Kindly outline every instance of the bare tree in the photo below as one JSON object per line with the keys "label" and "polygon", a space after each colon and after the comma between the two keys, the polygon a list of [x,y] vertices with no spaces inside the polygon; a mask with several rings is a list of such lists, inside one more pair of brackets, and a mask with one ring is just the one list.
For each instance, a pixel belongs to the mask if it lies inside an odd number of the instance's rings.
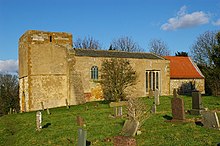
{"label": "bare tree", "polygon": [[149,51],[152,53],[154,53],[161,56],[166,56],[170,55],[170,50],[168,48],[167,44],[163,41],[159,39],[154,39],[150,41],[149,46]]}
{"label": "bare tree", "polygon": [[99,41],[95,40],[94,38],[89,36],[90,37],[86,37],[83,39],[79,38],[78,37],[74,43],[74,48],[79,49],[92,49],[97,50],[101,49],[101,45],[100,45]]}
{"label": "bare tree", "polygon": [[126,96],[126,88],[136,84],[137,77],[136,72],[132,67],[127,59],[121,59],[113,58],[111,59],[107,59],[102,62],[101,75],[101,79],[100,83],[101,83],[104,94],[104,98],[107,100],[117,100],[115,101],[125,100]]}
{"label": "bare tree", "polygon": [[207,31],[206,32],[200,35],[195,42],[190,50],[191,55],[194,61],[198,64],[205,65],[209,66],[213,64],[211,57],[213,53],[213,46],[215,46],[217,44],[216,33],[217,32]]}
{"label": "bare tree", "polygon": [[141,48],[138,44],[138,43],[134,41],[131,37],[122,37],[117,39],[116,39],[111,42],[110,49],[108,50],[116,50],[130,52],[143,52],[143,48],[142,50]]}
{"label": "bare tree", "polygon": [[10,108],[12,109],[16,109],[16,111],[19,111],[19,104],[18,87],[18,76],[9,74],[0,74],[0,116],[3,115],[7,114],[9,112]]}

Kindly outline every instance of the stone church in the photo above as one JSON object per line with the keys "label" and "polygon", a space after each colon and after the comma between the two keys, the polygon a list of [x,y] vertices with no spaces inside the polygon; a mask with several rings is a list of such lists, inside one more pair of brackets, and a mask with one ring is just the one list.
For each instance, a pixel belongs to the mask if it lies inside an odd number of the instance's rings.
{"label": "stone church", "polygon": [[[158,89],[161,95],[168,95],[172,94],[173,88],[180,88],[182,84],[189,83],[195,87],[198,90],[204,93],[204,77],[201,73],[198,68],[188,56],[180,62],[178,58],[174,58],[168,56],[164,57],[151,53],[135,53],[114,51],[100,50],[73,49],[72,35],[68,33],[58,32],[48,32],[32,30],[29,30],[22,35],[19,40],[19,86],[20,84],[19,94],[21,111],[32,111],[41,109],[42,102],[45,108],[50,108],[64,106],[68,103],[68,105],[75,105],[84,103],[88,101],[103,99],[101,86],[97,82],[100,78],[100,71],[102,62],[104,59],[115,58],[125,58],[129,60],[132,66],[138,75],[138,81],[134,88],[136,92],[132,92],[133,96],[140,97],[148,96],[150,91]],[[181,66],[186,66],[182,70],[186,71],[181,74],[177,74],[178,70],[181,71]],[[190,72],[187,72],[187,67],[190,67]],[[175,63],[177,61],[179,65]]]}

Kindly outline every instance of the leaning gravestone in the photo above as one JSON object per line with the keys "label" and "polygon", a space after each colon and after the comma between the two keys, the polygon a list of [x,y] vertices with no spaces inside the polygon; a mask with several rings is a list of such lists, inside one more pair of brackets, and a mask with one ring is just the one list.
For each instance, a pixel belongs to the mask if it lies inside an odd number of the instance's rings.
{"label": "leaning gravestone", "polygon": [[155,89],[154,96],[155,103],[156,105],[160,105],[159,96],[159,90],[157,89]]}
{"label": "leaning gravestone", "polygon": [[183,99],[182,99],[178,97],[177,96],[176,89],[174,89],[174,94],[173,94],[174,96],[171,100],[172,111],[172,115],[173,117],[172,121],[181,121],[185,120],[185,114],[184,107],[184,103]]}
{"label": "leaning gravestone", "polygon": [[202,113],[201,111],[201,114],[203,118],[202,122],[204,126],[204,127],[217,129],[220,130],[219,120],[217,115],[216,112],[207,111],[203,111]]}
{"label": "leaning gravestone", "polygon": [[201,93],[198,91],[193,91],[192,94],[192,109],[190,110],[190,114],[195,115],[200,115],[203,110],[202,103]]}
{"label": "leaning gravestone", "polygon": [[81,128],[79,128],[78,131],[78,146],[86,146],[87,132],[87,131]]}
{"label": "leaning gravestone", "polygon": [[37,129],[35,130],[40,131],[42,128],[42,124],[41,126],[42,120],[42,114],[39,110],[36,114],[36,123]]}
{"label": "leaning gravestone", "polygon": [[122,129],[122,135],[127,136],[135,136],[135,135],[137,132],[139,126],[139,122],[134,120],[126,120]]}

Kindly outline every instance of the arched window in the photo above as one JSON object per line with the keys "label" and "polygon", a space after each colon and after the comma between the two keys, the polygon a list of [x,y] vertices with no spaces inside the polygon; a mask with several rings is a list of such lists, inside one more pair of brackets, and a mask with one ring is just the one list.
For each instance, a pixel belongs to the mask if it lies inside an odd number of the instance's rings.
{"label": "arched window", "polygon": [[91,79],[98,79],[98,67],[96,66],[92,66],[91,71]]}

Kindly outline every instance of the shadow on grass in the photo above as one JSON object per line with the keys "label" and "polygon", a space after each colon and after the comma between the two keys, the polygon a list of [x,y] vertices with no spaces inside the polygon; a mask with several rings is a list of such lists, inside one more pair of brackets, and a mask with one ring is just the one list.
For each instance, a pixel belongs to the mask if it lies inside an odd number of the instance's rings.
{"label": "shadow on grass", "polygon": [[194,123],[198,126],[202,126],[200,127],[204,126],[202,122],[201,121],[197,121]]}
{"label": "shadow on grass", "polygon": [[172,120],[173,118],[171,116],[165,115],[162,117],[167,120]]}
{"label": "shadow on grass", "polygon": [[46,123],[42,128],[42,129],[47,128],[52,124],[50,123]]}

